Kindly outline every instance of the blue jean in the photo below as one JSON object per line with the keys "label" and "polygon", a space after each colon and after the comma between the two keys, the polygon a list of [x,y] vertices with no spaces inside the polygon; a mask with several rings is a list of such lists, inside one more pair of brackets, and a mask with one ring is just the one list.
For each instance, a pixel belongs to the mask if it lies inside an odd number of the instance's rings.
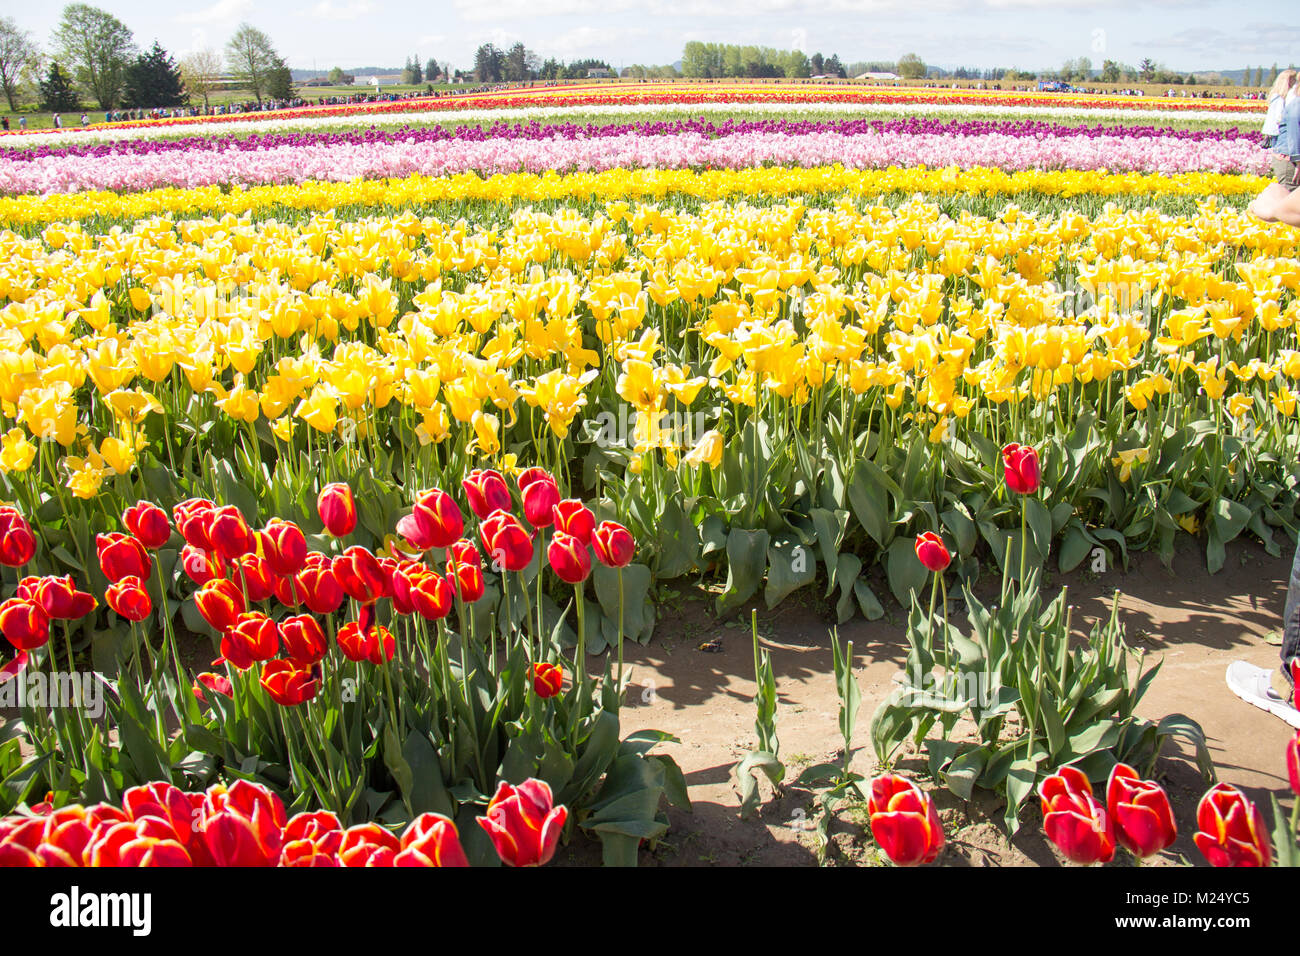
{"label": "blue jean", "polygon": [[1289,665],[1292,658],[1300,657],[1300,543],[1298,543],[1297,550],[1290,576],[1283,620],[1283,639],[1281,653],[1281,660],[1288,682],[1293,682]]}

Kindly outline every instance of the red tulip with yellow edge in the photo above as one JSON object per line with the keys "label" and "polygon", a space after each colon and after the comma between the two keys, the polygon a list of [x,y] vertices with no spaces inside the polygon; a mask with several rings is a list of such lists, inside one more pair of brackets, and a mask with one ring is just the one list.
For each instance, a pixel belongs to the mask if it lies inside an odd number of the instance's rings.
{"label": "red tulip with yellow edge", "polygon": [[510,867],[543,866],[552,859],[568,816],[568,809],[563,805],[555,806],[551,789],[545,781],[530,778],[517,786],[502,782],[490,802],[485,815],[477,818],[477,822],[489,836],[501,860]]}
{"label": "red tulip with yellow edge", "polygon": [[1105,808],[1096,800],[1087,776],[1075,766],[1064,766],[1056,773],[1044,779],[1039,787],[1044,830],[1049,839],[1073,862],[1087,865],[1099,862],[1108,862],[1114,857],[1115,843],[1112,822]]}
{"label": "red tulip with yellow edge", "polygon": [[912,781],[895,774],[884,774],[871,781],[868,799],[868,815],[873,838],[895,865],[912,866],[934,862],[946,842],[942,826],[931,797]]}
{"label": "red tulip with yellow edge", "polygon": [[335,537],[343,537],[350,534],[355,529],[357,521],[356,507],[351,488],[345,483],[332,483],[324,487],[319,494],[317,504],[318,514],[325,528]]}
{"label": "red tulip with yellow edge", "polygon": [[140,501],[123,512],[123,524],[129,533],[136,537],[146,549],[155,550],[167,542],[172,534],[166,511],[154,504],[146,501]]}
{"label": "red tulip with yellow edge", "polygon": [[1113,826],[1116,840],[1136,857],[1143,858],[1159,853],[1173,844],[1177,835],[1177,829],[1167,793],[1155,781],[1142,780],[1133,768],[1118,762],[1112,770],[1107,787],[1107,807]]}
{"label": "red tulip with yellow edge", "polygon": [[1237,788],[1225,783],[1220,783],[1213,787],[1202,797],[1197,809],[1197,821],[1198,829],[1193,838],[1196,845],[1213,867],[1269,867],[1272,862],[1272,847],[1263,817],[1258,807]]}
{"label": "red tulip with yellow edge", "polygon": [[392,861],[395,867],[468,867],[469,863],[459,839],[457,828],[452,820],[437,813],[426,812],[412,820],[400,838],[400,850]]}
{"label": "red tulip with yellow edge", "polygon": [[121,616],[134,622],[140,622],[149,617],[152,612],[152,600],[141,579],[134,576],[127,576],[109,586],[105,594],[105,600],[109,607]]}

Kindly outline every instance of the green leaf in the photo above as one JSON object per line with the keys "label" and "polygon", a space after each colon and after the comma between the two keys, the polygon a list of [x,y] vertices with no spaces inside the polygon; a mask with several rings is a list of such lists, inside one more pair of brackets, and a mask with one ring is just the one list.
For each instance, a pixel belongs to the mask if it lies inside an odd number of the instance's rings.
{"label": "green leaf", "polygon": [[786,534],[773,539],[768,548],[768,566],[767,583],[764,595],[766,606],[771,609],[792,592],[813,582],[816,575],[816,560],[810,548],[802,544],[795,536]]}
{"label": "green leaf", "polygon": [[925,584],[929,573],[916,556],[914,541],[904,538],[898,538],[891,544],[886,554],[886,574],[891,591],[898,602],[905,607],[910,605],[913,592],[919,591]]}
{"label": "green leaf", "polygon": [[766,530],[753,531],[733,528],[727,537],[728,578],[724,592],[716,599],[716,613],[722,614],[739,606],[755,594],[762,579],[767,562],[767,553],[770,537]]}
{"label": "green leaf", "polygon": [[848,496],[854,514],[872,539],[882,547],[888,542],[890,534],[890,521],[889,500],[883,473],[874,463],[864,459],[858,462],[848,489]]}

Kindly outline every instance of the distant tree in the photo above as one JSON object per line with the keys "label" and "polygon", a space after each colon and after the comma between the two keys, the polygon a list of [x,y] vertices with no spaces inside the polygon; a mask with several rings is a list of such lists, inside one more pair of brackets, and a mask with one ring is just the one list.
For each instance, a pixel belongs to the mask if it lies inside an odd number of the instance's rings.
{"label": "distant tree", "polygon": [[824,67],[825,61],[823,55],[819,52],[815,52],[810,59],[810,68],[813,75],[823,75],[825,70]]}
{"label": "distant tree", "polygon": [[171,56],[155,41],[151,49],[146,53],[139,55],[134,63],[127,70],[125,83],[124,104],[129,107],[157,107],[168,108],[186,105],[189,100],[180,70]]}
{"label": "distant tree", "polygon": [[426,62],[424,70],[424,77],[425,81],[430,83],[435,82],[439,74],[439,68],[436,59],[431,57]]}
{"label": "distant tree", "polygon": [[1264,83],[1263,76],[1264,71],[1262,66],[1256,68],[1255,77],[1255,87],[1262,87]]}
{"label": "distant tree", "polygon": [[180,62],[179,69],[184,85],[191,97],[201,97],[205,110],[209,104],[209,95],[220,78],[223,64],[220,55],[211,50],[204,49],[189,54]]}
{"label": "distant tree", "polygon": [[1138,68],[1140,76],[1144,80],[1149,80],[1153,79],[1158,68],[1156,63],[1150,58],[1144,58],[1140,63]]}
{"label": "distant tree", "polygon": [[106,11],[77,2],[64,8],[62,19],[52,35],[62,59],[69,64],[75,77],[95,98],[103,110],[112,109],[120,103],[124,89],[126,72],[137,52],[132,32],[125,24]]}
{"label": "distant tree", "polygon": [[402,75],[402,83],[409,85],[417,85],[423,81],[423,72],[418,57],[410,57],[406,62]]}
{"label": "distant tree", "polygon": [[509,82],[522,82],[529,79],[528,60],[528,52],[523,42],[516,42],[505,55],[503,67],[503,78]]}
{"label": "distant tree", "polygon": [[1101,72],[1101,79],[1106,82],[1113,83],[1120,81],[1121,71],[1120,63],[1108,59],[1104,61]]}
{"label": "distant tree", "polygon": [[292,98],[293,94],[291,70],[283,59],[277,55],[266,76],[266,93],[269,98],[275,100],[286,100]]}
{"label": "distant tree", "polygon": [[1193,86],[1197,84],[1197,78],[1192,74],[1188,74],[1184,80],[1184,84]]}
{"label": "distant tree", "polygon": [[231,72],[240,83],[251,91],[260,105],[264,94],[269,94],[269,84],[272,72],[283,64],[269,36],[247,23],[241,23],[226,45],[226,56]]}
{"label": "distant tree", "polygon": [[71,75],[56,60],[51,62],[46,76],[39,84],[39,101],[42,109],[53,112],[73,112],[79,109],[79,98]]}
{"label": "distant tree", "polygon": [[479,82],[497,82],[501,81],[504,66],[505,54],[490,43],[485,43],[478,48],[475,55],[474,73]]}
{"label": "distant tree", "polygon": [[923,78],[927,72],[925,62],[915,53],[909,53],[900,58],[895,71],[902,77],[910,79]]}
{"label": "distant tree", "polygon": [[829,76],[836,76],[842,78],[846,76],[845,70],[836,54],[832,54],[829,58],[825,59],[823,63],[823,72]]}
{"label": "distant tree", "polygon": [[1274,81],[1275,82],[1280,71],[1276,62],[1272,66],[1268,81],[1270,87]]}
{"label": "distant tree", "polygon": [[37,60],[38,49],[30,33],[20,30],[13,18],[5,17],[0,19],[0,87],[2,87],[11,111],[17,109],[17,101],[22,88],[21,79]]}
{"label": "distant tree", "polygon": [[792,50],[786,56],[784,70],[786,78],[799,78],[811,76],[811,69],[809,58],[801,50]]}

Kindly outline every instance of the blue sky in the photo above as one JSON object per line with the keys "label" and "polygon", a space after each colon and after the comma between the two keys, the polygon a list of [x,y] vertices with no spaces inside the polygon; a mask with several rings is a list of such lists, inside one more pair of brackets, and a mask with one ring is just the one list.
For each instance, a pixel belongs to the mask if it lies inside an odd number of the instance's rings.
{"label": "blue sky", "polygon": [[[475,48],[485,40],[507,46],[519,40],[543,56],[604,58],[614,66],[673,62],[688,40],[744,43],[838,54],[843,61],[892,60],[913,51],[929,62],[951,66],[1014,66],[1024,69],[1056,69],[1068,58],[1088,56],[1098,68],[1106,57],[1134,65],[1147,56],[1179,71],[1227,69],[1300,61],[1300,26],[1294,25],[1296,5],[1277,2],[1232,3],[1221,0],[856,0],[432,0],[218,0],[107,0],[98,4],[126,22],[144,47],[156,39],[178,55],[204,46],[221,50],[233,29],[244,19],[268,33],[293,68],[398,66],[413,54],[468,68]],[[45,42],[60,16],[58,3],[21,5],[5,0],[0,10]]]}

